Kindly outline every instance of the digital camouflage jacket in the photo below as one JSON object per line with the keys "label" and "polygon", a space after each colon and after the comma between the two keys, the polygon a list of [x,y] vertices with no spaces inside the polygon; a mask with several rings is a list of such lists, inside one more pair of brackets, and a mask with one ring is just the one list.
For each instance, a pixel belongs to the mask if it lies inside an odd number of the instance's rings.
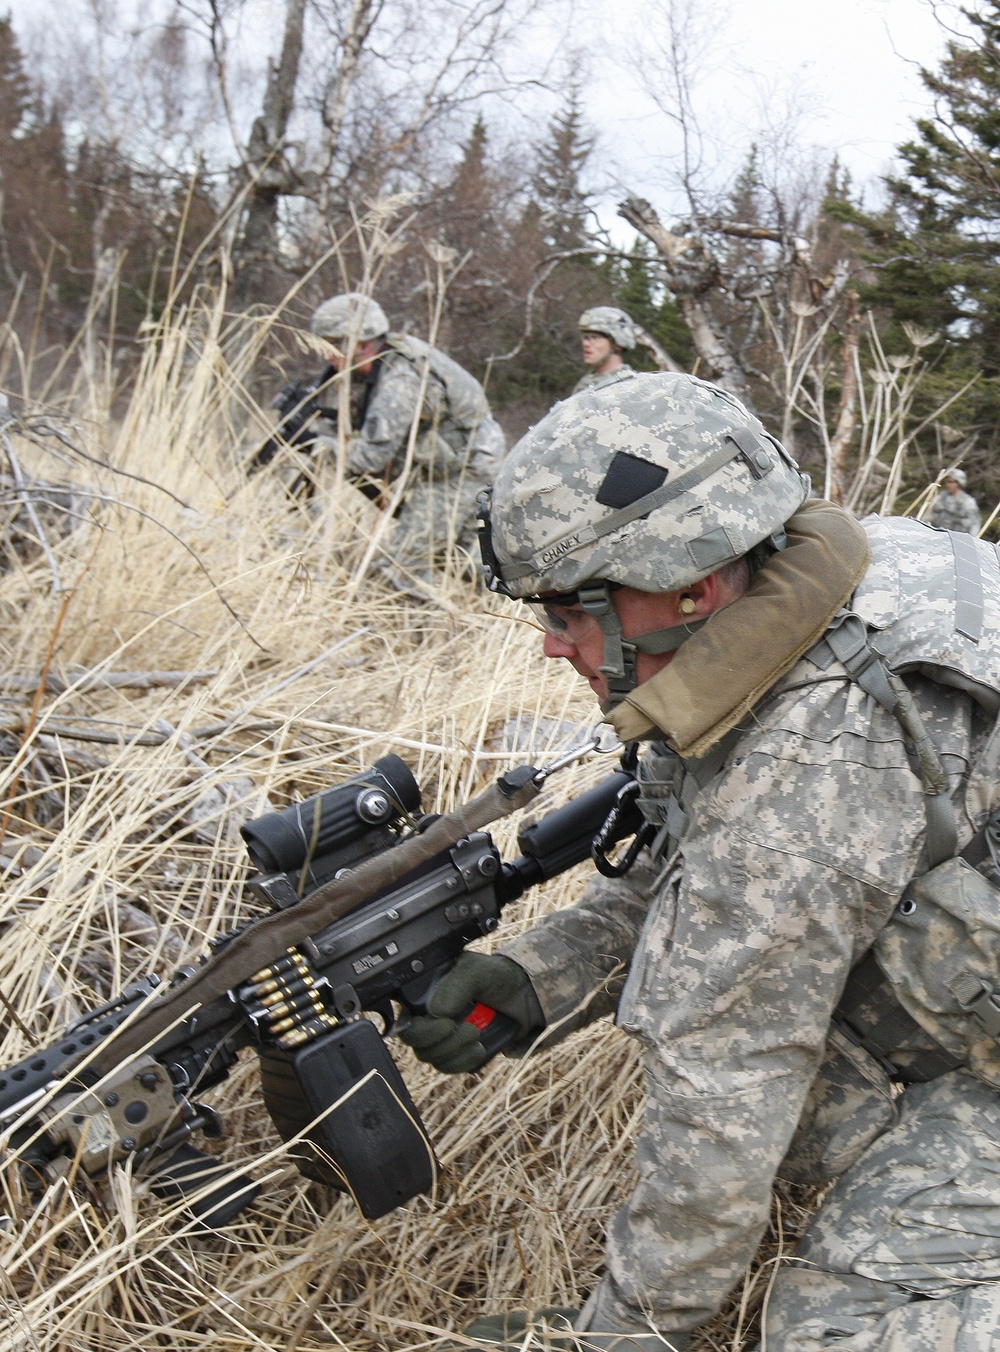
{"label": "digital camouflage jacket", "polygon": [[503,433],[493,418],[483,388],[475,378],[444,353],[413,336],[392,333],[387,336],[387,349],[379,359],[380,369],[365,410],[363,424],[347,445],[347,470],[352,476],[389,474],[392,479],[402,470],[415,413],[419,406],[414,462],[419,476],[452,477],[464,472],[487,483],[506,448]]}
{"label": "digital camouflage jacket", "polygon": [[[824,1116],[822,1098],[843,1068],[843,1039],[831,1034],[831,1019],[851,970],[889,924],[909,881],[924,870],[925,806],[912,752],[895,717],[862,690],[838,662],[812,652],[789,671],[734,732],[699,761],[684,761],[661,745],[651,745],[640,763],[643,811],[661,830],[661,851],[619,881],[595,877],[575,907],[554,913],[502,950],[528,970],[551,1030],[561,1032],[616,1009],[618,1024],[644,1044],[647,1084],[646,1123],[637,1147],[637,1188],[609,1227],[606,1275],[589,1305],[589,1328],[683,1333],[713,1315],[750,1260],[767,1221],[771,1184],[794,1140],[799,1158],[820,1160],[826,1148],[812,1140]],[[873,519],[866,523],[874,558],[851,603],[890,666],[903,673],[946,768],[962,847],[1000,799],[1000,735],[991,733],[1000,700],[1000,560],[995,549],[912,521]],[[863,1136],[853,1156],[894,1119],[886,1072],[872,1061],[869,1095],[862,1091],[857,1118]],[[819,1179],[851,1162],[841,1134],[836,1165],[817,1169]]]}
{"label": "digital camouflage jacket", "polygon": [[981,524],[980,510],[974,497],[963,490],[953,495],[944,490],[936,497],[930,516],[931,524],[939,528],[964,532],[978,536]]}
{"label": "digital camouflage jacket", "polygon": [[600,386],[604,382],[616,377],[625,372],[632,372],[633,368],[624,362],[616,371],[604,375],[600,375],[593,371],[589,370],[582,375],[570,393],[575,394],[583,390]]}

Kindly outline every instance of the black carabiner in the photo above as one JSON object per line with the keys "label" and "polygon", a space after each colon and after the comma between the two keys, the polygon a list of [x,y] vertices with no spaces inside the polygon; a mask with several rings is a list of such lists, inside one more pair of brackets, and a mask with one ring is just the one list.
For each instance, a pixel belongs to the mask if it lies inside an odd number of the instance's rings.
{"label": "black carabiner", "polygon": [[644,820],[637,828],[632,842],[623,856],[615,862],[608,855],[608,849],[622,838],[619,828],[626,812],[635,811],[634,800],[640,792],[639,781],[633,780],[624,785],[617,795],[610,812],[594,838],[591,847],[591,858],[598,871],[604,876],[611,878],[624,876],[632,866],[643,848],[650,843],[655,835],[655,828],[652,823]]}

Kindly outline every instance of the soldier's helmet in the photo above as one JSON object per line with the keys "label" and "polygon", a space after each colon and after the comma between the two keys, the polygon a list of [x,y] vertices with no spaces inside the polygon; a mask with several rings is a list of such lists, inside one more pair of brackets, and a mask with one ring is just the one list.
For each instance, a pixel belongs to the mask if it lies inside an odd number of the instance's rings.
{"label": "soldier's helmet", "polygon": [[650,593],[673,592],[697,581],[773,537],[780,547],[783,526],[810,493],[808,481],[782,446],[736,398],[717,387],[684,373],[630,374],[559,403],[510,450],[482,504],[484,561],[491,586],[517,599],[572,592],[595,581],[623,584]]}
{"label": "soldier's helmet", "polygon": [[543,627],[558,635],[567,625],[558,608],[578,605],[598,622],[603,634],[603,663],[609,694],[603,706],[606,713],[637,687],[637,653],[663,654],[676,650],[706,619],[626,637],[612,597],[615,584],[651,593],[673,592],[688,586],[766,542],[781,549],[785,524],[809,494],[809,484],[784,449],[739,401],[721,389],[686,374],[628,372],[558,403],[509,453],[481,504],[481,548],[490,587],[532,604]]}
{"label": "soldier's helmet", "polygon": [[310,325],[311,331],[317,336],[333,340],[348,340],[352,338],[358,343],[381,337],[389,332],[389,323],[384,311],[373,299],[359,292],[347,292],[323,301],[313,315]]}
{"label": "soldier's helmet", "polygon": [[965,471],[959,468],[950,468],[942,477],[942,482],[945,483],[949,480],[955,480],[963,490],[967,487],[967,475]]}
{"label": "soldier's helmet", "polygon": [[636,344],[636,334],[634,322],[628,314],[620,308],[608,306],[598,306],[587,310],[579,317],[578,326],[581,331],[589,331],[605,335],[614,343],[624,349],[634,348]]}

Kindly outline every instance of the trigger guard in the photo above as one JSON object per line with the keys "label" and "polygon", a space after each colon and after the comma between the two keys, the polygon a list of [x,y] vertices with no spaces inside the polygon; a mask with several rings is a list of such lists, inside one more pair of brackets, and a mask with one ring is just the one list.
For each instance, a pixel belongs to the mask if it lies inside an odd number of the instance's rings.
{"label": "trigger guard", "polygon": [[383,1000],[372,1006],[368,1012],[377,1016],[381,1021],[380,1035],[384,1038],[398,1034],[409,1022],[408,1011],[398,1015],[390,1000]]}

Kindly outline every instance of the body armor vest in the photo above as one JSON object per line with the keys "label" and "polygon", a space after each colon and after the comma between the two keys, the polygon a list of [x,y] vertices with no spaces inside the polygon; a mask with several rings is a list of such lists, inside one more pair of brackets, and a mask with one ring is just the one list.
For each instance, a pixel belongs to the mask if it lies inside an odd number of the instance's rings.
{"label": "body armor vest", "polygon": [[[935,793],[927,787],[929,870],[913,881],[867,957],[853,970],[835,1017],[838,1027],[907,1081],[926,1080],[964,1063],[983,1080],[1000,1088],[1000,890],[972,866],[991,853],[996,877],[1000,816],[1000,733],[995,726],[965,788],[965,813],[980,828],[959,858],[955,829],[934,818],[932,803],[945,812],[950,805],[943,772]],[[867,626],[866,647],[844,663],[852,676],[879,698],[869,683],[872,665],[902,677],[912,672],[968,694],[994,722],[1000,709],[1000,558],[994,546],[965,534],[939,530],[909,520],[875,520],[865,523],[873,549],[872,565],[852,599],[851,613]],[[823,667],[829,650],[843,661],[834,628],[809,656]]]}
{"label": "body armor vest", "polygon": [[463,444],[453,449],[480,448],[475,434],[482,424],[493,420],[483,388],[473,376],[442,351],[411,335],[392,333],[387,337],[387,345],[421,374],[426,364],[429,368],[427,393],[425,403],[433,421],[439,424],[438,430],[446,437],[456,432],[462,435]]}
{"label": "body armor vest", "polygon": [[1000,711],[1000,557],[994,545],[962,533],[939,530],[905,518],[872,518],[864,523],[873,551],[872,565],[856,590],[851,609],[868,625],[871,645],[893,671],[903,676],[914,670],[941,684],[956,687],[971,695],[992,718]]}
{"label": "body armor vest", "polygon": [[[850,602],[805,659],[822,670],[839,660],[858,683],[897,717],[917,754],[927,810],[927,871],[913,881],[870,952],[852,972],[833,1020],[845,1036],[882,1062],[893,1078],[921,1082],[961,1065],[1000,1088],[1000,890],[973,866],[992,854],[1000,878],[1000,726],[995,726],[964,788],[964,811],[980,830],[958,858],[959,836],[946,773],[904,683],[910,672],[969,695],[993,723],[1000,711],[1000,556],[995,546],[965,534],[939,530],[909,519],[870,519],[864,523],[872,549],[872,562]],[[639,763],[640,807],[658,829],[652,852],[670,853],[683,835],[691,802],[733,747],[732,733],[703,761],[684,761],[659,745]]]}

